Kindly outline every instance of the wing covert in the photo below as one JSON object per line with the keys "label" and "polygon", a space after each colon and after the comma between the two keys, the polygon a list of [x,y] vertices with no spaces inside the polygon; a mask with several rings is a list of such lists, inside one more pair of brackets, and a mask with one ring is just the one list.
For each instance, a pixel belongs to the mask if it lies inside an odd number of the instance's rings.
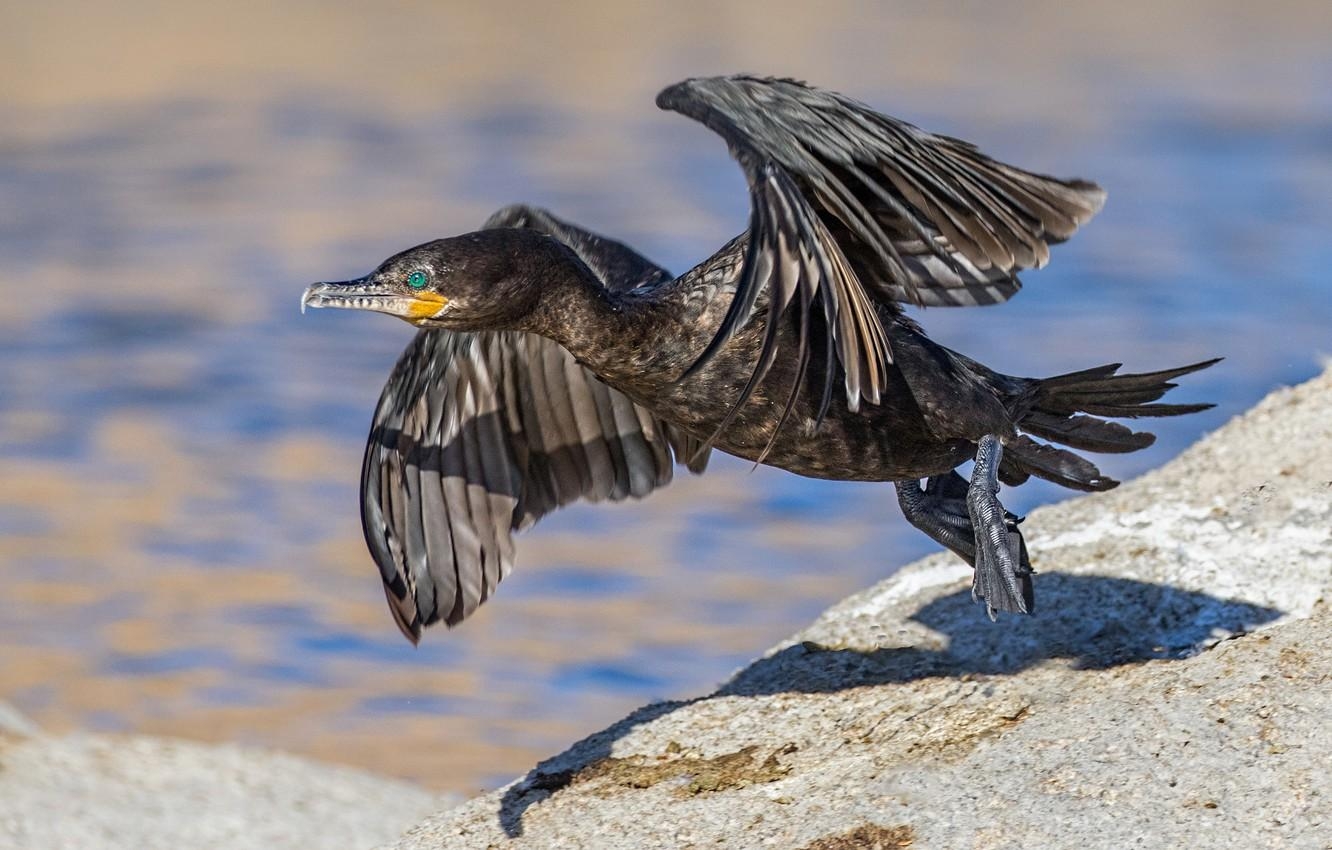
{"label": "wing covert", "polygon": [[524,204],[513,204],[499,210],[488,218],[483,227],[487,229],[501,227],[533,229],[554,237],[570,247],[611,291],[620,292],[670,281],[673,276],[665,269],[652,262],[621,242],[605,237],[564,221],[545,209]]}

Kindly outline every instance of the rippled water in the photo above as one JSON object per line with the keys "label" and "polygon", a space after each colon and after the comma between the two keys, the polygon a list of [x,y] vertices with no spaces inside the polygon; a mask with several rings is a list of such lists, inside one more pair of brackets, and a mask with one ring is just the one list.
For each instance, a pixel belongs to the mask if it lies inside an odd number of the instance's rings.
{"label": "rippled water", "polygon": [[[439,9],[240,5],[213,18],[141,4],[68,28],[65,7],[6,13],[0,52],[0,694],[49,727],[134,731],[274,745],[463,790],[491,786],[648,699],[699,693],[838,598],[933,548],[900,521],[890,487],[817,482],[726,461],[639,504],[572,508],[520,539],[519,570],[473,621],[409,647],[393,627],[359,533],[356,500],[360,455],[373,402],[410,328],[381,316],[296,312],[306,282],[357,275],[407,245],[474,227],[501,204],[526,199],[624,239],[678,272],[709,253],[746,222],[744,184],[716,138],[651,104],[657,87],[689,74],[749,70],[801,75],[1035,169],[1094,178],[1111,190],[1108,208],[1007,306],[923,315],[935,337],[1010,373],[1042,375],[1116,360],[1147,369],[1225,354],[1225,364],[1187,381],[1178,398],[1218,401],[1215,412],[1161,424],[1155,448],[1103,464],[1120,478],[1154,467],[1279,384],[1305,379],[1332,348],[1332,21],[1323,3],[1266,4],[1260,14],[1239,3],[1124,5],[1114,16],[1051,4],[834,6],[809,19],[806,6],[569,7],[559,15],[521,4],[461,4]],[[1017,510],[1062,497],[1053,487],[1027,486],[1005,497]]]}

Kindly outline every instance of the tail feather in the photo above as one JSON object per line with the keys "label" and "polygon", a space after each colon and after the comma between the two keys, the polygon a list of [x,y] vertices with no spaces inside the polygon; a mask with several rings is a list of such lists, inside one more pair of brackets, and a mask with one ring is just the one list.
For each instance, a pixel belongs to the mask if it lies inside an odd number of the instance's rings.
{"label": "tail feather", "polygon": [[1102,474],[1093,463],[1067,450],[1036,442],[1027,436],[1020,436],[1005,447],[1004,460],[1011,458],[1014,465],[1024,472],[1072,489],[1087,491],[1098,491],[1107,490],[1117,486],[1119,482]]}
{"label": "tail feather", "polygon": [[1176,385],[1172,383],[1164,383],[1153,386],[1135,389],[1119,387],[1065,392],[1059,396],[1060,403],[1072,410],[1078,410],[1088,404],[1141,404],[1154,401]]}
{"label": "tail feather", "polygon": [[1078,410],[1098,416],[1106,416],[1120,418],[1159,417],[1182,415],[1203,411],[1216,406],[1210,403],[1194,404],[1144,404],[1131,401],[1110,404],[1094,403],[1083,404]]}
{"label": "tail feather", "polygon": [[1101,453],[1126,453],[1148,447],[1155,442],[1155,435],[1145,432],[1136,432],[1118,423],[1105,421],[1094,416],[1075,415],[1064,417],[1038,411],[1034,411],[1023,419],[1021,426],[1025,432],[1076,449]]}
{"label": "tail feather", "polygon": [[[1149,373],[1117,375],[1120,364],[1110,364],[1028,383],[1021,397],[1017,420],[1020,431],[1075,449],[1101,453],[1125,453],[1145,448],[1155,442],[1155,437],[1097,417],[1129,418],[1178,416],[1210,409],[1212,404],[1158,404],[1154,402],[1176,386],[1171,380],[1206,368],[1219,362],[1219,358],[1181,367]],[[1120,482],[1103,475],[1093,463],[1068,450],[1020,436],[1007,445],[1001,470],[1006,480],[1022,480],[1031,475],[1077,490],[1097,491],[1111,489]]]}
{"label": "tail feather", "polygon": [[[1161,416],[1180,415],[1206,409],[1212,405],[1149,405],[1177,386],[1169,380],[1215,365],[1219,358],[1178,368],[1150,373],[1115,375],[1121,364],[1114,364],[1054,377],[1040,381],[1035,396],[1034,410],[1065,416],[1079,412],[1118,417]],[[1134,412],[1125,412],[1130,407],[1134,408]]]}
{"label": "tail feather", "polygon": [[1113,391],[1117,389],[1141,389],[1156,386],[1176,378],[1202,370],[1218,363],[1223,358],[1215,358],[1181,367],[1148,373],[1116,374],[1122,364],[1114,363],[1047,378],[1040,381],[1042,387],[1049,390],[1060,390],[1066,388],[1081,392],[1098,391]]}
{"label": "tail feather", "polygon": [[999,471],[999,478],[1002,483],[1011,487],[1019,486],[1029,480],[1031,475],[1014,457],[1013,452],[1006,452],[1001,461]]}

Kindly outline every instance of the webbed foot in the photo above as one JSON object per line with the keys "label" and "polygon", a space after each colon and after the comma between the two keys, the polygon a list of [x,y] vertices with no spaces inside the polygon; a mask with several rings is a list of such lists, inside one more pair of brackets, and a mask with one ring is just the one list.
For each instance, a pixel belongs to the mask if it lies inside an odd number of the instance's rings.
{"label": "webbed foot", "polygon": [[998,498],[998,472],[1003,450],[1002,444],[996,435],[988,435],[980,439],[966,501],[976,545],[975,571],[973,581],[973,599],[984,600],[989,616],[994,619],[996,611],[1029,614],[1034,610],[1033,572],[1018,524],[1021,520],[1004,509]]}
{"label": "webbed foot", "polygon": [[985,602],[988,615],[994,620],[997,611],[1030,614],[1034,609],[1033,571],[1019,525],[1023,519],[1004,509],[998,498],[998,471],[1003,449],[998,437],[990,435],[979,440],[975,466],[970,483],[955,472],[929,478],[924,488],[914,479],[895,482],[901,507],[908,522],[974,566],[973,598]]}

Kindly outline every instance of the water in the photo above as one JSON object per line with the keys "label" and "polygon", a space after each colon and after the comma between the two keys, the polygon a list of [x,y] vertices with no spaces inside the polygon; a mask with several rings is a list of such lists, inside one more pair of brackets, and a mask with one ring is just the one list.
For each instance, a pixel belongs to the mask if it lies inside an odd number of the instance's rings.
{"label": "water", "polygon": [[[745,185],[717,138],[651,104],[660,85],[693,74],[755,69],[803,76],[1037,170],[1096,178],[1111,191],[1108,208],[1008,305],[981,311],[929,311],[921,318],[936,338],[1013,374],[1050,374],[1115,360],[1150,369],[1225,354],[1224,364],[1186,381],[1177,398],[1218,402],[1210,413],[1161,423],[1153,449],[1102,464],[1120,478],[1155,467],[1277,386],[1310,377],[1332,347],[1332,89],[1332,19],[1322,3],[1125,5],[1112,14],[1033,2],[1006,6],[848,5],[774,13],[767,4],[614,8],[574,3],[558,16],[525,5],[455,4],[446,9],[239,6],[211,17],[135,4],[113,16],[81,10],[85,31],[62,25],[61,8],[6,13],[0,78],[0,694],[50,728],[131,731],[273,745],[466,791],[491,786],[651,698],[696,695],[845,595],[933,548],[899,519],[890,487],[815,482],[724,460],[639,504],[571,508],[520,539],[518,571],[462,630],[430,632],[415,650],[393,628],[357,526],[357,474],[371,406],[410,328],[383,317],[325,312],[301,318],[296,300],[307,281],[353,277],[409,244],[475,227],[499,205],[526,199],[624,239],[678,272],[745,226]],[[1066,495],[1053,487],[1027,486],[1005,497],[1019,511]]]}

